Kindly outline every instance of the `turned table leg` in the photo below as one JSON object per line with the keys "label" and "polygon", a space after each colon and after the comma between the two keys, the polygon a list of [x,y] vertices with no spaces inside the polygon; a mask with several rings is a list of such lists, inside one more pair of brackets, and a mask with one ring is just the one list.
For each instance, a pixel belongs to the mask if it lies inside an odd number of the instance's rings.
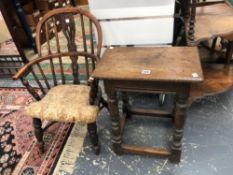
{"label": "turned table leg", "polygon": [[187,105],[187,96],[184,94],[177,94],[176,104],[175,111],[175,119],[173,135],[173,139],[171,148],[171,152],[170,161],[176,163],[180,162],[181,156],[182,144],[183,130],[185,121]]}
{"label": "turned table leg", "polygon": [[126,116],[126,118],[130,118],[131,117],[128,108],[129,110],[130,105],[129,100],[129,96],[127,92],[122,92],[122,96],[123,106],[123,112]]}
{"label": "turned table leg", "polygon": [[121,154],[122,150],[121,149],[121,144],[122,142],[120,128],[120,122],[118,106],[116,94],[116,92],[112,92],[108,94],[108,103],[109,111],[112,123],[112,145],[113,151],[117,154]]}

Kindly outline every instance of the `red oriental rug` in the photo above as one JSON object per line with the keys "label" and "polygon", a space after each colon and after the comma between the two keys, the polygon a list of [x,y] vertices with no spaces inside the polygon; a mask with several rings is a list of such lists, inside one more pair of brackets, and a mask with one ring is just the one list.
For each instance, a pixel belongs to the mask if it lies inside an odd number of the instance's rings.
{"label": "red oriental rug", "polygon": [[[45,152],[41,154],[36,144],[36,141],[34,135],[31,118],[27,117],[25,114],[24,106],[32,101],[30,94],[24,89],[17,89],[19,88],[10,89],[0,88],[0,115],[1,113],[0,120],[0,175],[9,175],[13,174],[18,175],[32,175],[36,174],[39,175],[43,175],[52,174],[53,169],[58,159],[72,127],[72,124],[66,123],[57,123],[53,125],[47,129],[44,135],[45,147]],[[42,125],[45,126],[47,122],[45,120]]]}

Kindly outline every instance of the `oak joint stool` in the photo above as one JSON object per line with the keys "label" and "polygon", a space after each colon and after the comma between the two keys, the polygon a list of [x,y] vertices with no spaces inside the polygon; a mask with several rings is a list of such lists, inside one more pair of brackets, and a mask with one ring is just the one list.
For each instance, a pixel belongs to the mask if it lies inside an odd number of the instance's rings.
{"label": "oak joint stool", "polygon": [[[191,84],[198,83],[203,81],[203,75],[198,52],[197,47],[147,47],[143,48],[123,47],[108,49],[106,51],[94,72],[94,76],[95,78],[104,80],[104,84],[108,99],[109,109],[112,126],[112,146],[113,150],[116,154],[129,153],[145,154],[169,157],[170,161],[175,162],[179,162],[181,157],[183,130],[186,114],[186,110],[188,106],[188,101]],[[162,148],[152,148],[133,145],[129,145],[122,143],[122,137],[124,125],[124,117],[119,117],[118,100],[116,94],[118,91],[123,92],[164,93],[176,93],[176,101],[174,107],[174,114],[167,111],[158,110],[150,109],[152,110],[130,107],[128,103],[123,105],[123,111],[127,111],[127,113],[132,114],[174,118],[174,123],[173,140],[171,144],[170,150]]]}

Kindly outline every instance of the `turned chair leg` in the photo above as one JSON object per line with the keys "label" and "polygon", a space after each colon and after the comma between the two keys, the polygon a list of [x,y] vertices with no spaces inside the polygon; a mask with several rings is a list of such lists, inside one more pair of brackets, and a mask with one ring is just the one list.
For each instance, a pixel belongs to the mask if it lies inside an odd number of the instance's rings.
{"label": "turned chair leg", "polygon": [[87,123],[87,127],[89,135],[92,145],[93,150],[96,155],[98,155],[100,152],[100,146],[98,142],[97,128],[96,123],[96,122],[88,124]]}
{"label": "turned chair leg", "polygon": [[35,136],[37,140],[37,144],[38,144],[39,148],[43,154],[44,151],[44,147],[43,136],[42,121],[41,120],[37,118],[33,118],[33,123]]}

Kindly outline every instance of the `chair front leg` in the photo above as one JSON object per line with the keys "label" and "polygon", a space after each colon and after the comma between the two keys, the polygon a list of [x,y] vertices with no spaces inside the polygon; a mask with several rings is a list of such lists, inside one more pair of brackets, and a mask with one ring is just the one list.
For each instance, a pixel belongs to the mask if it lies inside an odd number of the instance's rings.
{"label": "chair front leg", "polygon": [[91,76],[88,80],[88,84],[90,87],[91,88],[90,93],[89,101],[90,105],[94,105],[97,97],[98,89],[98,81],[92,77]]}
{"label": "chair front leg", "polygon": [[87,127],[90,139],[92,144],[92,148],[95,154],[98,155],[100,152],[100,147],[98,141],[97,129],[96,122],[92,123],[87,124]]}
{"label": "chair front leg", "polygon": [[44,152],[44,148],[43,135],[42,122],[41,120],[37,118],[33,118],[33,123],[35,136],[37,140],[37,143],[41,152],[43,153]]}

